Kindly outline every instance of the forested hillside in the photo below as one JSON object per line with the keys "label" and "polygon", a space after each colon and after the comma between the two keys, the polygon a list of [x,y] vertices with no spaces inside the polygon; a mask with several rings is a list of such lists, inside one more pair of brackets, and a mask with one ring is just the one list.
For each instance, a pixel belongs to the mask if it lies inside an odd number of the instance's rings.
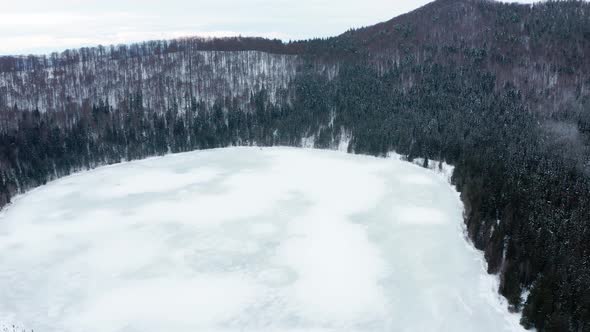
{"label": "forested hillside", "polygon": [[261,39],[186,40],[73,50],[45,57],[0,57],[0,206],[7,204],[14,195],[80,169],[173,152],[237,145],[298,145],[312,140],[317,148],[331,148],[350,137],[349,152],[383,155],[393,149],[410,159],[443,160],[456,166],[453,180],[463,197],[467,230],[476,247],[485,251],[489,273],[500,273],[502,294],[509,300],[512,310],[523,310],[522,325],[544,331],[590,331],[590,180],[588,176],[590,113],[590,4],[581,1],[549,2],[532,6],[501,4],[482,0],[439,0],[416,11],[374,26],[350,31],[334,38],[286,43]]}

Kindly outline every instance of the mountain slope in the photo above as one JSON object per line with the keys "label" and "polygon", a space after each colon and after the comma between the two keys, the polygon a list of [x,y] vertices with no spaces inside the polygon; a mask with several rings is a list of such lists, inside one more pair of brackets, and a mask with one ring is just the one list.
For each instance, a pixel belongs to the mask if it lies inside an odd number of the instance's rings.
{"label": "mountain slope", "polygon": [[[527,100],[544,112],[557,112],[580,95],[588,96],[590,89],[590,63],[585,60],[585,55],[590,54],[590,19],[588,4],[582,1],[549,2],[532,5],[505,4],[482,0],[440,0],[415,11],[374,26],[345,33],[338,38],[349,40],[357,48],[367,53],[370,60],[383,69],[406,62],[419,63],[430,62],[453,65],[471,65],[495,73],[497,88],[509,83],[516,85],[525,95]],[[543,98],[553,98],[551,105],[544,104]]]}
{"label": "mountain slope", "polygon": [[0,73],[0,81],[4,82],[2,103],[26,109],[38,109],[43,112],[65,109],[68,103],[80,105],[87,103],[89,107],[98,100],[104,100],[114,105],[118,105],[130,94],[141,94],[144,98],[144,103],[156,109],[165,109],[172,103],[176,102],[181,107],[189,106],[191,97],[211,107],[216,98],[236,98],[242,103],[250,98],[250,92],[260,90],[263,85],[271,92],[273,102],[275,92],[286,87],[287,83],[293,78],[300,61],[294,55],[283,55],[252,51],[231,52],[213,51],[181,51],[158,54],[154,52],[154,48],[147,48],[145,55],[135,57],[125,56],[116,56],[113,51],[106,51],[102,49],[91,49],[79,54],[73,50],[67,57],[78,58],[72,62],[58,57],[49,59],[49,64],[33,71],[13,71]]}

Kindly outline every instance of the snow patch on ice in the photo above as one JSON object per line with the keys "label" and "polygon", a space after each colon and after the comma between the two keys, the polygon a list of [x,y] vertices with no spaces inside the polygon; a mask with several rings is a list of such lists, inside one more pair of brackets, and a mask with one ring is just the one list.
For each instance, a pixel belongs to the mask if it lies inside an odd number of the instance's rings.
{"label": "snow patch on ice", "polygon": [[258,331],[262,330],[301,331],[519,331],[516,314],[509,314],[497,291],[497,277],[486,275],[484,257],[463,239],[462,205],[457,192],[448,185],[446,172],[437,176],[418,166],[390,159],[351,155],[333,151],[281,148],[231,148],[180,154],[111,166],[60,179],[22,196],[0,214],[0,288],[6,291],[0,299],[0,324],[14,324],[38,331]]}

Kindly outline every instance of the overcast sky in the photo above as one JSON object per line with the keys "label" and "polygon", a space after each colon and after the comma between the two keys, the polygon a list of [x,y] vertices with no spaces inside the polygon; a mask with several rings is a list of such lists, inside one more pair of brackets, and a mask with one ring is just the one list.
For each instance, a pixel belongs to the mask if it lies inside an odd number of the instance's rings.
{"label": "overcast sky", "polygon": [[[431,0],[143,0],[0,0],[0,54],[12,54],[47,53],[73,47],[116,44],[155,39],[165,39],[184,36],[258,36],[278,38],[285,40],[302,39],[337,35],[352,27],[360,27],[384,21],[424,5]],[[532,0],[519,0],[519,2],[532,2]]]}

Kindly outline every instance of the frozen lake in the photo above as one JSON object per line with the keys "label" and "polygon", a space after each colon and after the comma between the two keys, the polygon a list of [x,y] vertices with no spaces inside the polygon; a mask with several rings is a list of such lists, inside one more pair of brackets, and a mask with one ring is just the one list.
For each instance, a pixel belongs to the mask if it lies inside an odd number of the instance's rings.
{"label": "frozen lake", "polygon": [[284,148],[231,148],[187,153],[104,167],[57,180],[18,198],[15,203],[0,214],[0,327],[16,325],[36,332],[191,331],[518,331],[518,315],[509,314],[498,295],[494,277],[485,274],[482,255],[468,244],[462,232],[462,206],[454,189],[439,175],[406,162],[326,151]]}

